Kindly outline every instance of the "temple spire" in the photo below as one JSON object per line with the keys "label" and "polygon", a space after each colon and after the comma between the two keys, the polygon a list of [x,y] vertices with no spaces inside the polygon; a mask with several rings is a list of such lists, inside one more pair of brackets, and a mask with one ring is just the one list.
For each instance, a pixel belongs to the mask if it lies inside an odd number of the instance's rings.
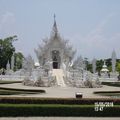
{"label": "temple spire", "polygon": [[56,23],[56,18],[55,20],[56,16],[54,13],[54,23]]}
{"label": "temple spire", "polygon": [[56,19],[56,15],[54,13],[54,19],[53,30],[52,29],[54,36],[56,36],[58,32],[57,28]]}

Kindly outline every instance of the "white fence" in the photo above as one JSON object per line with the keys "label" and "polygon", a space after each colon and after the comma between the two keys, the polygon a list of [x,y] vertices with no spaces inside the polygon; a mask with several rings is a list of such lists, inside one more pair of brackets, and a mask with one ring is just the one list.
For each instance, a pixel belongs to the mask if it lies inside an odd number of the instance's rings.
{"label": "white fence", "polygon": [[13,75],[0,75],[0,80],[13,80],[20,81],[24,80],[25,76],[21,76]]}
{"label": "white fence", "polygon": [[107,82],[113,82],[111,81],[115,82],[116,81],[117,83],[118,79],[119,78],[101,78],[103,77],[99,78],[100,81]]}

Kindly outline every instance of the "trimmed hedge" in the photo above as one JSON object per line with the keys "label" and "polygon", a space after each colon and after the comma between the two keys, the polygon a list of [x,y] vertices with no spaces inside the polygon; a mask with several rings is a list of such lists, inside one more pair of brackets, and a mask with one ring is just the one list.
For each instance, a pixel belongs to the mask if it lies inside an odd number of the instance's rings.
{"label": "trimmed hedge", "polygon": [[120,87],[120,82],[102,82],[103,85],[113,86],[116,87]]}
{"label": "trimmed hedge", "polygon": [[115,106],[116,105],[120,105],[120,99],[116,99],[106,98],[108,99],[104,98],[93,98],[95,99],[91,98],[84,98],[80,99],[72,98],[42,98],[26,97],[0,97],[0,103],[3,103],[8,104],[6,103],[15,104],[65,104],[72,105],[70,104],[75,105],[83,105],[85,104],[90,105],[94,105],[95,102],[113,102]]}
{"label": "trimmed hedge", "polygon": [[[6,116],[7,117],[12,116],[10,117],[25,116],[23,117],[32,116],[85,116],[96,117],[101,116],[110,117],[114,116],[115,117],[120,117],[120,99],[102,99],[104,98],[96,99],[85,99],[65,98],[41,98],[23,97],[12,97],[14,98],[8,97],[1,97],[0,100],[0,117]],[[104,111],[95,111],[95,102],[113,102],[113,107],[106,107],[102,110]]]}
{"label": "trimmed hedge", "polygon": [[104,110],[102,111],[97,112],[94,110],[94,106],[92,105],[93,106],[70,105],[49,105],[29,104],[0,104],[0,117],[7,116],[5,117],[13,116],[11,117],[23,116],[25,117],[30,116],[28,117],[33,116],[60,116],[58,117],[63,116],[87,116],[94,117],[98,116],[113,117],[113,116],[116,117],[120,117],[120,107],[117,107],[117,106],[113,108],[112,107],[108,108],[104,108]]}
{"label": "trimmed hedge", "polygon": [[14,95],[27,94],[32,94],[45,93],[45,90],[40,90],[26,89],[20,89],[10,88],[0,87],[0,95]]}
{"label": "trimmed hedge", "polygon": [[115,98],[120,98],[120,91],[98,91],[93,93],[96,94],[103,96],[107,96]]}
{"label": "trimmed hedge", "polygon": [[30,92],[38,92],[45,93],[45,90],[32,89],[22,89],[16,88],[18,89],[14,88],[10,88],[0,87],[0,90],[10,90],[17,91],[21,91],[25,92],[23,91]]}
{"label": "trimmed hedge", "polygon": [[9,84],[18,83],[22,83],[22,81],[9,81],[11,80],[7,81],[0,80],[0,84]]}
{"label": "trimmed hedge", "polygon": [[0,90],[0,95],[15,95],[28,94],[37,94],[42,92],[35,92],[25,91],[21,91],[9,90]]}
{"label": "trimmed hedge", "polygon": [[120,93],[120,91],[98,91],[94,92],[94,94],[105,93]]}

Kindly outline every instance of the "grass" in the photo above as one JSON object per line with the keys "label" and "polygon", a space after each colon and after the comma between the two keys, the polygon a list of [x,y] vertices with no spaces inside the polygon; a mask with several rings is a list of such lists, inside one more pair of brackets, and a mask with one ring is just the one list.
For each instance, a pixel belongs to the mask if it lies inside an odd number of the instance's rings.
{"label": "grass", "polygon": [[[61,108],[59,107],[63,107],[76,108],[74,107],[83,108],[92,108],[96,105],[92,104],[93,105],[86,104],[81,105],[83,104],[80,105],[76,105],[70,104],[72,105],[64,104],[0,104],[0,107],[4,107],[2,106],[7,107],[5,106],[10,107],[55,107],[53,108],[57,107]],[[120,105],[114,105],[114,107],[120,108]]]}
{"label": "grass", "polygon": [[12,88],[0,87],[0,90],[8,90],[19,91],[23,91],[36,92],[45,92],[45,90],[37,89],[24,89],[16,88]]}
{"label": "grass", "polygon": [[39,92],[31,92],[21,91],[9,90],[0,90],[0,95],[14,95],[27,94],[37,94]]}
{"label": "grass", "polygon": [[[0,95],[15,95],[19,94],[17,95],[22,94],[34,94],[31,92],[24,92],[23,90],[19,90],[19,91],[14,89],[4,88],[0,88]],[[10,81],[3,80],[5,81],[1,80],[0,79],[0,84],[10,84],[17,83],[21,83],[23,81],[15,81],[9,80]]]}
{"label": "grass", "polygon": [[116,87],[120,87],[120,82],[102,82],[103,85],[113,86]]}
{"label": "grass", "polygon": [[[80,108],[87,107],[85,108],[90,107],[94,107],[94,105],[86,105],[88,104],[84,105],[74,105],[60,104],[0,104],[0,107],[4,107],[2,106],[6,107],[4,106],[11,107],[73,107],[71,108],[78,107],[82,107]],[[117,107],[120,107],[120,105],[117,105]]]}
{"label": "grass", "polygon": [[93,93],[96,94],[103,96],[107,96],[111,97],[120,98],[120,91],[98,91]]}
{"label": "grass", "polygon": [[7,97],[1,97],[0,100],[1,105],[2,103],[6,104],[10,103],[8,104],[55,104],[70,105],[94,105],[96,101],[97,102],[113,102],[115,106],[116,105],[120,105],[120,99],[106,98],[108,99],[103,98],[105,99],[102,98],[98,99],[97,97],[96,99],[94,98],[95,99],[91,98],[92,99],[84,98],[80,99],[72,98],[49,98],[33,97],[9,97],[5,96]]}
{"label": "grass", "polygon": [[21,116],[27,117],[34,116],[60,116],[58,117],[67,116],[75,116],[73,117],[80,116],[85,116],[94,117],[103,116],[107,117],[114,116],[114,117],[116,116],[120,116],[119,112],[120,110],[120,105],[118,105],[114,106],[114,108],[112,107],[103,109],[105,110],[103,111],[96,112],[94,108],[94,105],[69,105],[53,104],[0,104],[0,117],[3,116],[9,117],[10,116],[14,117]]}
{"label": "grass", "polygon": [[22,83],[22,81],[15,81],[9,80],[10,81],[3,80],[5,81],[1,80],[0,79],[0,84],[9,84],[18,83]]}
{"label": "grass", "polygon": [[99,93],[99,95],[112,97],[120,98],[120,93]]}
{"label": "grass", "polygon": [[[79,116],[83,116],[94,117],[103,116],[107,117],[114,116],[120,116],[119,111],[120,113],[120,100],[106,99],[84,99],[66,98],[45,98],[23,97],[1,97],[0,100],[0,117],[4,116],[9,117],[9,116],[14,117],[20,116],[25,117],[36,116],[60,116],[58,117],[67,116],[75,116],[73,117]],[[105,107],[103,111],[96,112],[95,109],[95,102],[104,102],[110,102],[112,101],[114,105],[113,107]]]}
{"label": "grass", "polygon": [[109,93],[113,94],[114,93],[118,93],[119,95],[120,91],[95,91],[94,94],[98,94],[103,93],[104,94],[105,93]]}
{"label": "grass", "polygon": [[34,94],[45,93],[45,90],[40,90],[26,89],[20,89],[12,88],[8,88],[0,87],[0,95],[14,95],[27,94]]}

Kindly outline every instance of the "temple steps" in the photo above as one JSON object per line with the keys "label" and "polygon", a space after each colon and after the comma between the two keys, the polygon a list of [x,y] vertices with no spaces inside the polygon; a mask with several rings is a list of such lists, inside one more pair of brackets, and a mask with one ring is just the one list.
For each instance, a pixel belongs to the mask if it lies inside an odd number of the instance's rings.
{"label": "temple steps", "polygon": [[64,74],[62,69],[53,69],[53,75],[56,76],[57,85],[61,87],[66,87],[66,85],[63,78]]}

